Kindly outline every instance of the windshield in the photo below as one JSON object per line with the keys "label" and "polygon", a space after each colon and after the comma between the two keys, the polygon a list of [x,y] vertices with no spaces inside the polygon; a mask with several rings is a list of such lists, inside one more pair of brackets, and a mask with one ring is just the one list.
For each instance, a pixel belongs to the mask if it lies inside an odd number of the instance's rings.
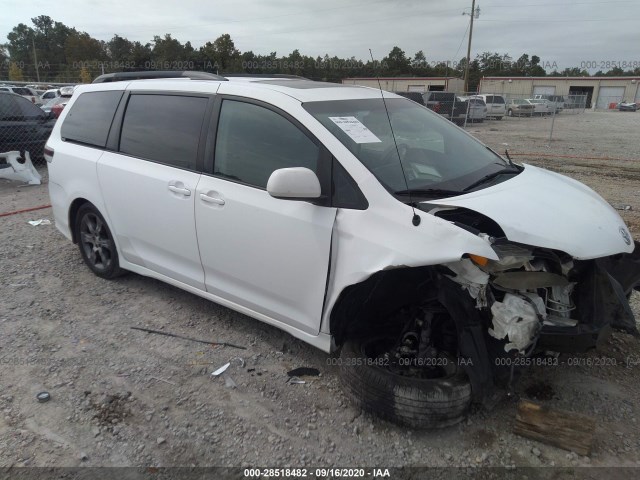
{"label": "windshield", "polygon": [[[381,98],[354,100],[307,102],[302,106],[321,123],[373,173],[385,188],[393,193],[412,191],[437,190],[462,191],[482,178],[505,169],[509,165],[506,161],[447,120],[423,106],[405,99],[386,99],[387,113]],[[393,126],[394,140],[389,123],[389,117]],[[401,157],[404,174],[400,165],[398,153]]]}

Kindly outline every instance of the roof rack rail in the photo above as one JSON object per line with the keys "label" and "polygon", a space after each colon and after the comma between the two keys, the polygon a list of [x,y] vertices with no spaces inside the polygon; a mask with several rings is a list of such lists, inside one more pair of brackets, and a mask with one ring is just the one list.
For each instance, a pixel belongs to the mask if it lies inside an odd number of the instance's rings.
{"label": "roof rack rail", "polygon": [[226,78],[209,72],[189,71],[130,71],[126,72],[118,72],[103,74],[94,79],[92,83],[102,83],[143,79],[180,78],[188,78],[194,80],[203,80],[224,81],[228,80]]}
{"label": "roof rack rail", "polygon": [[222,75],[225,77],[229,77],[258,78],[273,78],[292,79],[305,80],[309,80],[308,78],[296,75],[284,74],[271,74],[263,73],[259,74],[237,73],[230,73]]}

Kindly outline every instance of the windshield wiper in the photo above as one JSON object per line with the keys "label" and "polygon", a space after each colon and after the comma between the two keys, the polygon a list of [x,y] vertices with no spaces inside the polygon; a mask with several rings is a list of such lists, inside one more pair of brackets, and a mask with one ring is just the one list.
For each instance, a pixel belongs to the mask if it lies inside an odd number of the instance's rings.
{"label": "windshield wiper", "polygon": [[413,196],[435,198],[439,197],[452,196],[456,196],[461,195],[465,193],[464,191],[448,190],[444,189],[408,189],[394,192],[395,195],[405,196]]}
{"label": "windshield wiper", "polygon": [[510,174],[515,175],[519,174],[522,170],[514,165],[514,167],[505,168],[487,175],[474,182],[470,185],[464,188],[462,192],[467,192],[472,189],[497,177],[501,175]]}

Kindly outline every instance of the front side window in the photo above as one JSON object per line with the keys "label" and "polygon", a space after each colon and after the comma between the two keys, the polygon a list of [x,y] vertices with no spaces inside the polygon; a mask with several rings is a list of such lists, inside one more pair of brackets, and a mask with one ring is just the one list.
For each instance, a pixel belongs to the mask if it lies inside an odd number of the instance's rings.
{"label": "front side window", "polygon": [[317,173],[319,147],[296,126],[278,113],[261,106],[233,100],[224,100],[221,107],[215,150],[214,175],[260,188],[266,188],[269,177],[276,169],[292,167],[306,167]]}
{"label": "front side window", "polygon": [[469,188],[485,176],[495,174],[510,167],[505,161],[472,137],[428,109],[409,100],[390,98],[383,103],[381,99],[367,99],[308,102],[302,105],[312,115],[365,165],[392,194],[405,195],[408,190],[425,195],[442,195],[442,189],[457,193]]}
{"label": "front side window", "polygon": [[132,156],[190,170],[196,170],[197,155],[201,131],[208,101],[207,97],[200,97],[173,95],[134,94],[129,99],[123,122],[120,143],[120,152]]}

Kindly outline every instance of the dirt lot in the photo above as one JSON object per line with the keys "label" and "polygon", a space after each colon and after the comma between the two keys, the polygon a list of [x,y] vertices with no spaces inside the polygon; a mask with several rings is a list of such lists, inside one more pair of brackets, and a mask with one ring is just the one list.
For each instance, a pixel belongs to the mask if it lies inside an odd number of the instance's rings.
{"label": "dirt lot", "polygon": [[[560,366],[531,368],[517,386],[517,396],[503,399],[492,411],[474,409],[466,422],[440,431],[410,431],[379,420],[351,406],[342,392],[337,373],[328,356],[274,328],[157,281],[132,274],[111,282],[98,279],[84,265],[76,248],[51,225],[29,226],[28,219],[52,219],[50,208],[0,219],[0,467],[21,466],[357,466],[640,466],[640,340],[616,332],[601,351],[575,357],[562,356]],[[578,116],[560,115],[555,122],[554,141],[546,148],[550,118],[506,119],[468,127],[469,131],[498,151],[529,154],[513,158],[546,167],[585,182],[612,203],[631,205],[632,210],[621,212],[636,239],[640,239],[640,113],[588,112]],[[598,423],[592,456],[583,457],[512,434],[518,396],[537,397],[549,405],[592,415]],[[0,180],[0,213],[49,203],[46,185],[31,188]],[[202,339],[224,341],[248,347],[244,350],[206,345],[131,330],[130,326],[141,326]],[[288,384],[287,370],[302,366],[319,368],[321,376],[306,378],[307,384]],[[231,360],[227,378],[211,378],[211,371]],[[37,403],[35,394],[47,390],[52,397],[48,403]],[[529,471],[529,478],[549,475],[549,468]],[[632,298],[635,315],[640,318],[640,294]],[[580,160],[586,156],[612,159]]]}

